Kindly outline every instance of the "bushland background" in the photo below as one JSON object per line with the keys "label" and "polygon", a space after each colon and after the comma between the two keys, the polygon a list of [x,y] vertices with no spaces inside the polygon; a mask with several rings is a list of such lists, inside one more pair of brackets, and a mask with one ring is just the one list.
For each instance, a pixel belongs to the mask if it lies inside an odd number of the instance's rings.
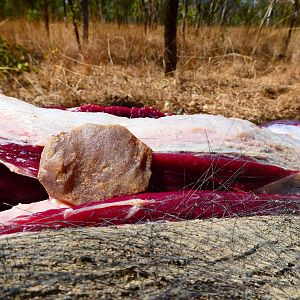
{"label": "bushland background", "polygon": [[170,113],[207,113],[244,118],[257,123],[282,118],[300,119],[299,77],[300,47],[298,1],[266,1],[214,0],[180,1],[178,13],[177,48],[178,65],[174,76],[164,77],[164,8],[167,1],[159,0],[122,0],[58,1],[1,0],[0,5],[0,88],[3,93],[20,98],[38,105],[61,104],[68,106],[75,106],[84,103],[91,103],[135,106],[150,105]]}
{"label": "bushland background", "polygon": [[[180,1],[178,12],[177,47],[177,68],[172,76],[165,76],[164,39],[164,10],[167,0],[88,0],[58,1],[0,0],[0,88],[2,92],[41,106],[52,105],[76,106],[85,103],[137,106],[149,105],[170,113],[207,113],[244,118],[257,123],[277,119],[287,118],[300,120],[300,46],[298,1],[252,0],[214,0]],[[79,228],[56,231],[45,231],[35,234],[0,239],[0,299],[300,299],[299,243],[300,219],[295,216],[278,216],[203,220],[162,224],[151,224],[101,228]]]}

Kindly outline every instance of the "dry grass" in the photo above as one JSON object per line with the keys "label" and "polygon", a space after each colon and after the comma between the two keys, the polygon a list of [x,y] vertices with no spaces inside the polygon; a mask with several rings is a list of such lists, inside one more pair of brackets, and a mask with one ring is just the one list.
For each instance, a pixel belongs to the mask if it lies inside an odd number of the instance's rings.
{"label": "dry grass", "polygon": [[63,104],[67,106],[74,106],[84,103],[135,105],[152,105],[167,112],[180,113],[210,113],[243,118],[256,122],[282,118],[300,119],[300,47],[300,34],[296,31],[292,39],[287,57],[281,61],[278,57],[282,50],[283,42],[287,32],[283,29],[263,29],[255,45],[257,29],[244,27],[223,29],[217,28],[204,28],[197,36],[191,28],[184,37],[179,35],[179,63],[175,78],[163,78],[163,28],[144,34],[142,27],[132,25],[119,28],[113,24],[91,24],[90,43],[79,52],[75,40],[71,23],[66,29],[63,23],[51,23],[51,37],[47,40],[43,24],[9,20],[0,24],[0,33],[12,44],[21,43],[29,50],[31,62],[39,65],[39,71],[28,73],[18,76],[9,75],[0,82],[1,89],[5,94],[15,96],[40,105],[47,104]]}

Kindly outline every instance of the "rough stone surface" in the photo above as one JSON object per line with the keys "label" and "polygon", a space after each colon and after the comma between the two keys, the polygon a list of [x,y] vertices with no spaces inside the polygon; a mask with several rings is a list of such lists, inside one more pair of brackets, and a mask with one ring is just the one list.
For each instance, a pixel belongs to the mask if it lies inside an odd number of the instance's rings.
{"label": "rough stone surface", "polygon": [[151,174],[150,168],[152,157],[152,150],[130,133],[126,128],[119,125],[109,126],[90,124],[86,124],[73,129],[69,132],[53,136],[42,152],[38,178],[45,188],[51,197],[74,204],[80,204],[95,201],[120,195],[133,194],[141,192],[147,188]]}
{"label": "rough stone surface", "polygon": [[80,299],[139,299],[143,300],[194,299],[236,299],[260,299],[265,300],[278,299],[300,299],[300,218],[295,216],[261,217],[199,220],[183,222],[165,223],[150,223],[142,225],[112,226],[99,228],[91,227],[82,227],[60,230],[50,230],[18,236],[10,236],[0,239],[0,299],[51,299],[55,300]]}

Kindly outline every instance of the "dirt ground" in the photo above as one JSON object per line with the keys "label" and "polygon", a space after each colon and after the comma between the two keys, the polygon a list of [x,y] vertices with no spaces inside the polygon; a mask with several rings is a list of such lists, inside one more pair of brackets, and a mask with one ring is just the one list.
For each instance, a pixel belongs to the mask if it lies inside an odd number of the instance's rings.
{"label": "dirt ground", "polygon": [[0,299],[7,299],[299,299],[300,295],[300,217],[281,217],[260,217],[229,219],[217,219],[159,224],[134,225],[119,227],[95,228],[82,228],[54,231],[47,231],[16,237],[0,238]]}

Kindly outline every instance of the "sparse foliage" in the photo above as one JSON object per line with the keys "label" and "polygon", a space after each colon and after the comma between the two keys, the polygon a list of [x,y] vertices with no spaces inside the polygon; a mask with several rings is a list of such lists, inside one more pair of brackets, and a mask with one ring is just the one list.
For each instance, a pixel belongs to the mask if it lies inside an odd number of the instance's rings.
{"label": "sparse foliage", "polygon": [[[267,11],[266,24],[270,26],[290,26],[290,17],[293,13],[294,9],[294,1],[276,1],[260,0],[256,1],[250,0],[213,0],[209,1],[205,0],[181,0],[179,6],[180,11],[184,13],[179,14],[178,18],[183,21],[183,30],[186,24],[198,28],[200,25],[200,20],[203,26],[216,25],[239,26],[247,24],[258,26]],[[103,22],[119,22],[119,24],[137,23],[142,24],[149,28],[155,28],[157,24],[163,24],[164,17],[164,8],[167,0],[88,0],[89,16],[94,20],[100,20]],[[0,3],[0,19],[24,17],[28,19],[37,21],[42,19],[44,14],[43,9],[46,0],[28,1],[30,0],[2,0]],[[49,5],[50,20],[65,20],[67,11],[66,4],[70,1],[64,0],[48,1]],[[80,0],[73,0],[75,7]],[[295,27],[300,21],[295,18]],[[85,0],[81,3],[85,4]]]}
{"label": "sparse foliage", "polygon": [[0,75],[4,73],[20,73],[25,71],[26,72],[30,71],[30,68],[27,54],[28,52],[23,46],[19,45],[13,46],[15,47],[10,47],[6,41],[0,36]]}

